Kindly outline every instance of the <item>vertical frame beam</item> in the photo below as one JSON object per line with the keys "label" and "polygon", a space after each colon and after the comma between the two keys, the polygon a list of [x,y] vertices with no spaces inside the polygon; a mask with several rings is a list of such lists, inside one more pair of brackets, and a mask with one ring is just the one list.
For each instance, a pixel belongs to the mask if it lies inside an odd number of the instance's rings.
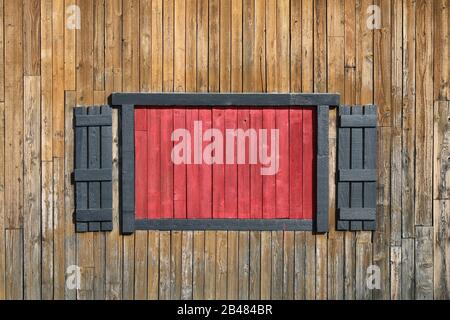
{"label": "vertical frame beam", "polygon": [[121,106],[121,129],[120,136],[121,140],[120,155],[120,180],[121,178],[120,189],[121,200],[120,203],[121,217],[120,221],[121,225],[121,232],[124,234],[132,234],[135,230],[135,192],[134,188],[135,172],[134,168],[135,164],[134,154],[135,156],[134,133],[134,105],[127,104]]}

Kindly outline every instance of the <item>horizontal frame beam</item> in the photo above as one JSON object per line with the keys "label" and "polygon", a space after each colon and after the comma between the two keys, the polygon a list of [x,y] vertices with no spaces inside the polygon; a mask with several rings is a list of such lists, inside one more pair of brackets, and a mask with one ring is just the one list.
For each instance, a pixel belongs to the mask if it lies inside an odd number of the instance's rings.
{"label": "horizontal frame beam", "polygon": [[318,106],[322,105],[333,106],[338,106],[340,103],[340,95],[328,93],[288,93],[284,94],[280,93],[113,93],[110,97],[110,104],[115,107],[119,107],[123,105],[150,106],[162,107],[173,106],[193,107],[204,106],[212,106],[217,107],[224,106],[244,106],[249,107],[268,106],[275,107],[298,106]]}
{"label": "horizontal frame beam", "polygon": [[240,231],[275,231],[279,230],[290,231],[313,231],[313,221],[311,220],[268,219],[144,219],[144,220],[135,220],[135,230],[157,230],[161,231],[182,230],[188,231],[203,230],[217,230]]}

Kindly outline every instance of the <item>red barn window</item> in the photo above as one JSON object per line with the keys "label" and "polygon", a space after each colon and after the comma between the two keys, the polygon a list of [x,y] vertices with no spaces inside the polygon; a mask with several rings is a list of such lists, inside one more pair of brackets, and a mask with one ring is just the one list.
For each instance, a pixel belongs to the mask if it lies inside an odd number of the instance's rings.
{"label": "red barn window", "polygon": [[112,94],[112,104],[121,107],[121,220],[123,232],[132,232],[137,229],[178,230],[314,230],[322,232],[327,230],[328,191],[328,108],[339,104],[339,96],[327,94]]}

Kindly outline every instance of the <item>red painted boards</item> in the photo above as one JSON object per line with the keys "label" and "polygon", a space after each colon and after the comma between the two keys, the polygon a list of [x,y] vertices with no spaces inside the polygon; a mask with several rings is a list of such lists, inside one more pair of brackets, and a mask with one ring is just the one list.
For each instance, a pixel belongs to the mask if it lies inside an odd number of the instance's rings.
{"label": "red painted boards", "polygon": [[176,218],[181,219],[221,219],[228,218],[259,219],[313,219],[315,196],[315,146],[316,142],[315,109],[303,107],[279,108],[254,108],[250,106],[246,108],[221,107],[203,108],[165,108],[137,107],[135,111],[135,187],[136,219]]}

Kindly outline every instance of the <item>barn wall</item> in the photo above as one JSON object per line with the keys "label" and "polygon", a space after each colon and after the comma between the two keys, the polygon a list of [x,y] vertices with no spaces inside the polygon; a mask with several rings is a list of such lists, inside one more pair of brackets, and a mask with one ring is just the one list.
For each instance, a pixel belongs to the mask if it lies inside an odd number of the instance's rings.
{"label": "barn wall", "polygon": [[[94,0],[0,0],[0,68],[0,298],[51,299],[201,299],[246,298],[281,299],[379,299],[450,298],[449,188],[450,138],[450,77],[450,0],[374,0],[381,9],[382,29],[371,30],[367,26],[367,9],[372,0]],[[114,232],[75,234],[72,220],[74,197],[70,174],[73,168],[73,139],[72,116],[74,105],[105,104],[110,93],[120,91],[209,92],[339,92],[345,104],[377,103],[379,107],[378,196],[378,232],[335,232],[335,186],[330,184],[330,232],[324,236],[303,232],[137,232],[132,236],[120,236],[118,230],[118,151],[117,110],[113,115],[114,201]],[[330,181],[334,181],[336,134],[334,109],[330,122]],[[380,270],[380,289],[370,290],[366,287],[367,268],[373,264]],[[74,274],[73,266],[80,266],[81,282],[78,291],[66,285],[65,273]],[[80,30],[73,29],[77,22],[71,9],[65,18],[66,7],[79,5],[81,16]]]}

